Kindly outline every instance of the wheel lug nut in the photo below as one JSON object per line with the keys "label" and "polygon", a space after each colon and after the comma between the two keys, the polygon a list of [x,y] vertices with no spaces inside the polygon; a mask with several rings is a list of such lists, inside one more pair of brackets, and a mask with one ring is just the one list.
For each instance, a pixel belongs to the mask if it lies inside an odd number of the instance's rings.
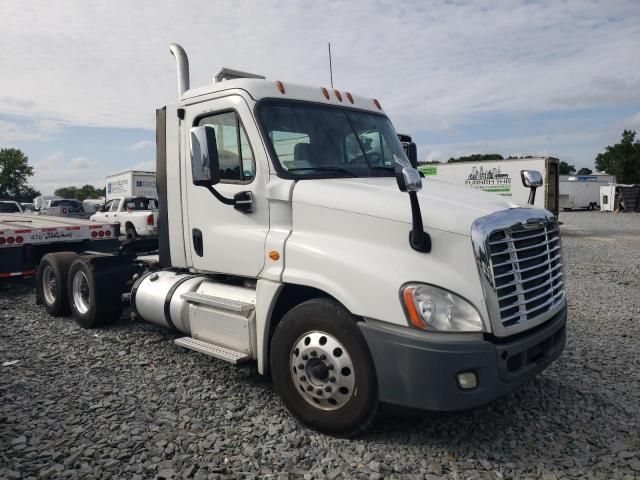
{"label": "wheel lug nut", "polygon": [[325,359],[326,361],[326,356],[327,355],[324,354],[320,355],[319,359],[324,361]]}
{"label": "wheel lug nut", "polygon": [[307,391],[312,391],[313,389],[314,388],[310,385],[308,386],[307,387]]}
{"label": "wheel lug nut", "polygon": [[300,377],[300,381],[305,382],[307,381],[305,380],[307,380],[305,376],[304,375]]}
{"label": "wheel lug nut", "polygon": [[329,378],[329,381],[333,383],[335,383],[336,379],[336,378],[332,376],[332,377]]}
{"label": "wheel lug nut", "polygon": [[304,354],[302,356],[302,360],[306,361],[309,358],[308,355]]}
{"label": "wheel lug nut", "polygon": [[299,369],[303,370],[305,368],[304,364],[300,363],[298,366]]}
{"label": "wheel lug nut", "polygon": [[320,389],[319,389],[316,391],[317,395],[322,395],[323,393],[324,392]]}
{"label": "wheel lug nut", "polygon": [[334,370],[334,366],[331,364],[329,364],[328,367],[329,370]]}
{"label": "wheel lug nut", "polygon": [[312,357],[316,357],[317,355],[318,354],[314,351],[311,351],[310,354]]}
{"label": "wheel lug nut", "polygon": [[331,393],[331,388],[330,386],[326,386],[324,390],[329,393],[330,391]]}

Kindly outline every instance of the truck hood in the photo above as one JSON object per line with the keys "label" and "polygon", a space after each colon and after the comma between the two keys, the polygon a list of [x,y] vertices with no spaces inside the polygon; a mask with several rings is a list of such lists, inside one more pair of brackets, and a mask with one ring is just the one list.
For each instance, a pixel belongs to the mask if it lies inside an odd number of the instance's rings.
{"label": "truck hood", "polygon": [[[293,203],[312,205],[411,224],[411,210],[408,194],[399,191],[395,177],[376,177],[374,178],[353,178],[298,181],[293,192]],[[497,211],[512,208],[530,208],[526,205],[516,203],[498,195],[430,179],[423,178],[423,187],[418,196],[425,228],[446,231],[466,236],[470,235],[471,225],[475,219]]]}

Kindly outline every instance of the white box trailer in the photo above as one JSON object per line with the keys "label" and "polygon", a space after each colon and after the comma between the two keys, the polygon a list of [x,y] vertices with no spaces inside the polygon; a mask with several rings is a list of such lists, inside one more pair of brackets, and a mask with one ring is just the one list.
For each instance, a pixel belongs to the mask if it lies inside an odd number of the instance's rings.
{"label": "white box trailer", "polygon": [[133,196],[137,196],[157,198],[156,183],[156,173],[149,171],[137,171],[131,170],[111,175],[106,178],[106,202],[114,198],[119,198]]}
{"label": "white box trailer", "polygon": [[603,174],[596,174],[594,175],[560,175],[559,186],[559,207],[563,210],[576,210],[581,209],[594,210],[599,208],[602,203],[600,199],[600,187],[615,182],[615,176]]}
{"label": "white box trailer", "polygon": [[428,178],[433,178],[450,183],[499,194],[521,203],[527,203],[530,190],[523,186],[520,174],[521,170],[537,170],[542,174],[544,183],[543,187],[539,189],[535,199],[535,206],[545,208],[557,215],[559,210],[558,200],[559,160],[552,157],[533,157],[527,158],[481,161],[459,162],[454,163],[421,165],[418,169]]}

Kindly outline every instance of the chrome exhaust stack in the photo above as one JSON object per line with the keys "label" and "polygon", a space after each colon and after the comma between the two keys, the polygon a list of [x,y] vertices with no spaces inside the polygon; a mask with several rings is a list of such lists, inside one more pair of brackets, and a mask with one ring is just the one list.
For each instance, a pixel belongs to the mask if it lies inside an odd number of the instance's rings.
{"label": "chrome exhaust stack", "polygon": [[185,91],[189,90],[189,66],[188,57],[184,49],[179,45],[173,42],[169,47],[171,52],[176,59],[177,69],[178,91],[178,99],[181,98]]}

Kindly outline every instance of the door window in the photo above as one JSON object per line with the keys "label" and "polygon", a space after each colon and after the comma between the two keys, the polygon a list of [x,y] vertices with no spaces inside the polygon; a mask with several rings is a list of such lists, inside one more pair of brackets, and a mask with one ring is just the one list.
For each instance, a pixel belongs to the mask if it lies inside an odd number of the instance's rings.
{"label": "door window", "polygon": [[111,201],[106,202],[102,209],[103,212],[107,212],[111,210],[110,209],[113,203],[113,200],[109,200]]}
{"label": "door window", "polygon": [[220,169],[221,183],[249,183],[255,177],[255,165],[254,156],[245,130],[236,112],[225,112],[204,117],[198,121],[198,126],[212,125],[215,131]]}
{"label": "door window", "polygon": [[111,207],[111,211],[113,212],[117,212],[120,204],[121,199],[114,199]]}

